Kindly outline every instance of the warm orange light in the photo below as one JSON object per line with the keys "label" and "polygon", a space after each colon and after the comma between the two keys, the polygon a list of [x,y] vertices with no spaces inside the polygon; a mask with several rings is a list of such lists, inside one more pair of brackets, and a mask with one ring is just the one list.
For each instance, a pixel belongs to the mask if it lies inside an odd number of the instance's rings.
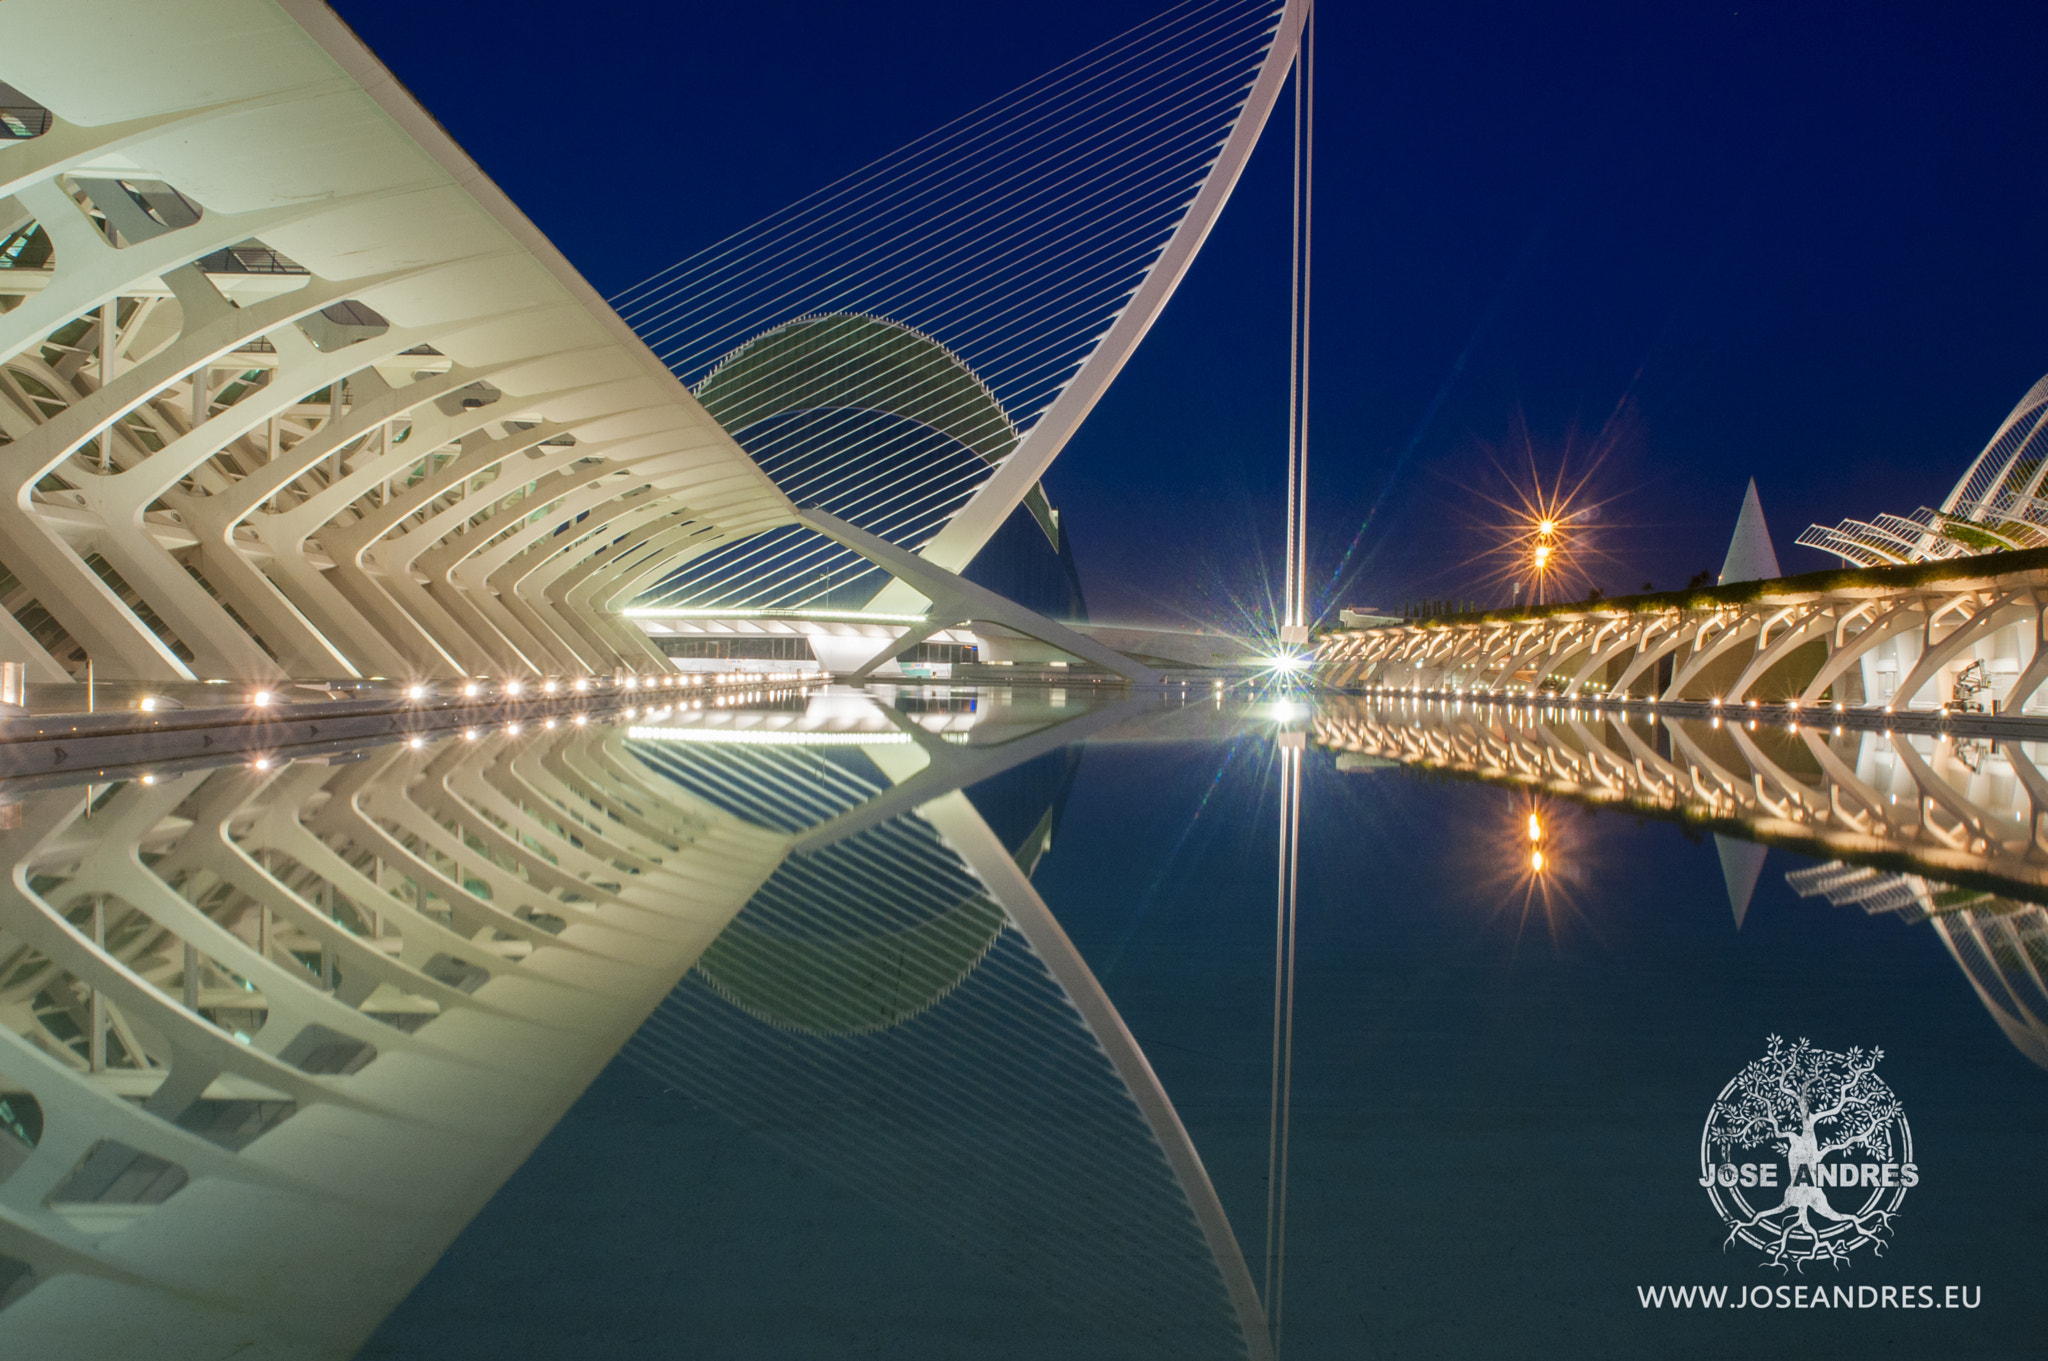
{"label": "warm orange light", "polygon": [[1538,533],[1545,536],[1553,535],[1556,530],[1556,523],[1553,519],[1545,518],[1538,523]]}
{"label": "warm orange light", "polygon": [[1544,869],[1545,858],[1541,850],[1533,850],[1530,859],[1532,871],[1539,873]]}
{"label": "warm orange light", "polygon": [[1542,837],[1542,826],[1539,818],[1534,812],[1528,816],[1527,827],[1529,839],[1533,842],[1540,841]]}

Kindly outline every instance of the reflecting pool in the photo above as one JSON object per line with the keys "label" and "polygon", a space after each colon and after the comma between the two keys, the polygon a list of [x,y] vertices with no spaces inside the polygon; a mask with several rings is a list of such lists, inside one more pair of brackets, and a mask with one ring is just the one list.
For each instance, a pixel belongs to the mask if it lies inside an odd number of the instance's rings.
{"label": "reflecting pool", "polygon": [[1219,1357],[2035,1354],[2048,1311],[2031,1283],[2048,1216],[2035,1150],[2048,1119],[2048,751],[1846,726],[1200,689],[1133,692],[1077,687],[761,690],[710,707],[601,712],[0,782],[0,1338],[0,1354],[47,1357]]}

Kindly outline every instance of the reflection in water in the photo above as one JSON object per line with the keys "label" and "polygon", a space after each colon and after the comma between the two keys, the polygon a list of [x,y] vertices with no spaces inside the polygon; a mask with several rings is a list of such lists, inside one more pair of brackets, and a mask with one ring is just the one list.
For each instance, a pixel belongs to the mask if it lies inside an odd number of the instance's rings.
{"label": "reflection in water", "polygon": [[1787,873],[1787,882],[1803,896],[1822,896],[1836,906],[1855,905],[1872,914],[1892,913],[1909,922],[1928,922],[1946,945],[1979,998],[2009,1040],[2034,1063],[2048,1069],[2048,927],[2048,909],[2038,903],[1909,874],[1891,873],[1838,861]]}
{"label": "reflection in water", "polygon": [[1075,758],[1057,750],[978,785],[976,805],[953,793],[833,838],[811,838],[927,770],[917,746],[786,748],[764,762],[711,742],[636,746],[635,753],[683,789],[732,815],[796,838],[800,851],[784,861],[627,1047],[626,1056],[664,1081],[770,1139],[796,1158],[1000,1270],[1072,1316],[1108,1351],[1191,1357],[1267,1354],[1248,1275],[1209,1185],[1155,1079],[1025,878],[1050,841]]}
{"label": "reflection in water", "polygon": [[[1830,862],[1786,876],[1797,892],[1930,923],[2004,1033],[2032,1061],[2048,1068],[2048,885],[2048,782],[2041,770],[2044,743],[1959,740],[1943,735],[1847,730],[1830,722],[1763,724],[1733,709],[1726,718],[1674,719],[1643,709],[1588,703],[1550,707],[1388,696],[1325,699],[1315,718],[1315,741],[1339,752],[1340,769],[1399,763],[1517,785],[1531,791],[1678,820],[1713,830],[1738,930],[1761,872],[1767,845],[1780,845]],[[1555,822],[1530,812],[1528,866],[1539,883],[1559,868],[1544,841]]]}
{"label": "reflection in water", "polygon": [[[1294,1025],[1295,947],[1298,915],[1302,768],[1306,734],[1298,729],[1284,729],[1276,736],[1279,765],[1279,833],[1276,845],[1276,909],[1274,955],[1274,992],[1265,1269],[1263,1299],[1276,1352],[1283,1338],[1289,1157],[1291,1132]],[[1293,715],[1282,713],[1283,723]]]}
{"label": "reflection in water", "polygon": [[[1024,876],[1052,833],[1065,758],[1014,770],[988,821],[957,790],[1054,749],[1072,729],[1021,704],[903,703],[833,693],[808,704],[653,713],[632,730],[554,723],[152,774],[86,787],[9,782],[0,838],[0,1161],[0,1351],[56,1358],[163,1354],[166,1336],[192,1355],[347,1356],[409,1289],[651,1011],[634,1057],[962,1248],[985,1256],[1094,1324],[1166,1339],[1169,1355],[1267,1355],[1258,1302],[1204,1172],[1148,1066]],[[915,807],[887,806],[914,785]]]}
{"label": "reflection in water", "polygon": [[104,1357],[179,1354],[347,1355],[426,1268],[771,869],[781,850],[776,838],[714,810],[663,797],[659,780],[624,756],[622,733],[550,724],[289,761],[285,756],[91,786],[24,791],[0,847],[11,873],[0,893],[0,1083],[8,1113],[0,1163],[0,1253],[11,1276],[0,1336],[9,1355]]}
{"label": "reflection in water", "polygon": [[1568,803],[1533,790],[1519,793],[1513,816],[1502,824],[1496,845],[1489,848],[1479,867],[1482,873],[1495,881],[1492,897],[1516,915],[1518,937],[1539,917],[1554,940],[1559,937],[1566,917],[1576,911],[1574,892],[1583,882],[1586,857],[1583,827]]}

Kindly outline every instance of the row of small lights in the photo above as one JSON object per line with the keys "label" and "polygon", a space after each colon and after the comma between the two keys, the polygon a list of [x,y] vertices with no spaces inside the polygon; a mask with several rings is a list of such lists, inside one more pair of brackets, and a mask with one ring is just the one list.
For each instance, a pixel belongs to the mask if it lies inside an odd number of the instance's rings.
{"label": "row of small lights", "polygon": [[[1468,696],[1468,690],[1458,688],[1451,691],[1427,690],[1417,686],[1367,686],[1368,694],[1440,699],[1455,698],[1462,700]],[[1654,707],[1659,701],[1655,695],[1639,700],[1611,700],[1591,699],[1583,705],[1562,706],[1552,703],[1545,705],[1546,711],[1553,712],[1566,707],[1574,717],[1581,707],[1593,712],[1601,712],[1605,703],[1620,708],[1632,703]],[[1469,692],[1470,698],[1505,698],[1531,704],[1535,703],[1535,693],[1524,688],[1482,689],[1476,687]],[[1796,715],[1802,707],[1796,699],[1789,699],[1780,706]],[[1940,706],[1936,716],[1945,719],[1951,716],[1948,706]],[[1786,725],[1788,731],[1798,731],[1797,718],[1788,718]],[[1717,696],[1708,701],[1717,710],[1723,706],[1723,698]],[[1831,711],[1840,715],[1846,711],[1843,703],[1835,702]],[[1748,730],[1756,730],[1757,718],[1753,714],[1745,725]],[[1750,698],[1745,706],[1750,710],[1759,710],[1759,701]],[[1880,711],[1887,716],[1895,714],[1895,706],[1887,704]],[[1714,728],[1721,727],[1721,717],[1715,714],[1711,721]],[[1836,736],[1844,734],[1843,726],[1836,724],[1833,730]],[[1886,738],[1892,737],[1892,730],[1888,728],[1882,731]]]}
{"label": "row of small lights", "polygon": [[[713,708],[795,695],[806,697],[810,694],[809,686],[785,686],[778,688],[768,688],[749,692],[712,696]],[[686,700],[678,697],[674,704],[650,705],[644,711],[645,717],[665,717],[669,714],[704,709],[705,699]],[[752,673],[721,673],[716,684],[746,683]],[[509,722],[501,730],[508,736],[518,736],[524,729],[519,722]],[[480,729],[471,727],[463,731],[464,740],[475,742],[483,735]],[[620,715],[629,720],[643,715],[638,706],[628,706]],[[570,717],[571,726],[581,727],[587,724],[589,715],[578,713]],[[547,718],[540,725],[540,731],[553,731],[559,726],[555,718]],[[426,738],[416,735],[408,739],[408,746],[415,749],[424,747]],[[656,688],[656,682],[649,681],[648,689]]]}
{"label": "row of small lights", "polygon": [[[810,686],[786,686],[712,697],[713,708],[795,695],[809,697]],[[647,706],[646,717],[666,717],[672,713],[704,709],[704,700],[683,701],[679,698],[674,705]],[[742,684],[765,678],[765,673],[718,673],[710,683],[718,685]],[[677,679],[648,680],[646,689],[679,685],[687,687],[698,683],[689,678]],[[257,756],[249,763],[254,770],[269,771],[280,763],[270,756]],[[580,728],[588,725],[590,715],[579,712],[568,717],[569,726]],[[517,721],[505,724],[502,729],[505,736],[518,737],[525,729]],[[425,748],[427,737],[415,734],[406,740],[406,747],[416,750]],[[464,729],[461,736],[470,743],[480,740],[483,730],[473,727]],[[554,731],[560,726],[558,719],[546,718],[539,726],[540,731]],[[628,720],[642,714],[636,706],[626,708],[621,715]],[[266,692],[259,692],[251,701],[262,705],[272,702]],[[146,772],[138,778],[143,785],[153,785],[158,777]],[[424,687],[411,687],[408,698],[423,698]],[[589,689],[587,681],[577,681],[572,688],[579,693]],[[517,695],[519,682],[508,683],[507,692]],[[801,672],[800,677],[820,678],[823,672]],[[546,682],[545,693],[556,693],[556,683]],[[625,683],[626,688],[638,688],[630,677]],[[475,687],[465,687],[466,694]]]}
{"label": "row of small lights", "polygon": [[[1462,700],[1466,693],[1462,688],[1451,692],[1422,690],[1418,687],[1377,687],[1368,687],[1369,693],[1442,699],[1454,696]],[[1512,690],[1506,692],[1474,689],[1472,698],[1491,697],[1505,694],[1510,698],[1529,692]],[[1805,810],[1796,808],[1790,811],[1791,821],[1805,821],[1809,815]],[[1757,717],[1750,717],[1743,726],[1753,732],[1758,726]],[[1589,711],[1600,712],[1603,706],[1596,700],[1584,706]],[[1797,733],[1799,726],[1795,719],[1787,719],[1786,730]],[[1545,705],[1545,714],[1553,715],[1560,711],[1561,706]],[[1722,718],[1717,714],[1712,717],[1711,726],[1715,729],[1722,727]],[[1564,711],[1574,718],[1579,716],[1579,706],[1572,706]],[[1801,708],[1795,699],[1783,706],[1796,712]],[[1831,707],[1836,714],[1845,713],[1845,706],[1838,702]],[[1981,851],[1986,843],[1980,838],[1973,842],[1973,849]],[[1658,702],[1655,696],[1636,702],[1653,706]],[[1844,735],[1844,727],[1838,724],[1833,727],[1833,735]],[[1720,696],[1711,700],[1712,707],[1719,708],[1724,704]],[[1747,707],[1752,710],[1759,709],[1759,701],[1747,700]],[[1938,738],[1945,743],[1953,740],[1952,734],[1942,733]],[[1888,715],[1895,712],[1894,706],[1886,705],[1881,710]],[[1893,737],[1893,730],[1886,728],[1882,734],[1887,740]],[[1944,717],[1949,715],[1945,705],[1939,712]],[[1824,812],[1819,815],[1823,821],[1828,815]],[[1649,715],[1653,722],[1657,716]]]}
{"label": "row of small lights", "polygon": [[[641,679],[630,675],[618,683],[620,688],[631,691],[662,688],[756,684],[769,673],[729,672]],[[249,695],[248,703],[254,707],[268,707],[279,702],[279,694],[270,690],[256,690]],[[519,680],[507,680],[498,687],[506,698],[519,698],[525,696],[527,683]],[[564,693],[565,682],[550,678],[541,682],[536,689],[545,697]],[[431,698],[431,688],[416,682],[405,689],[405,697],[413,702]],[[470,681],[462,687],[461,698],[474,699],[485,697],[486,685]],[[566,692],[580,694],[590,692],[594,685],[590,678],[579,678],[566,683]],[[825,679],[825,672],[808,670],[792,674],[802,682]],[[155,697],[143,697],[139,706],[144,712],[163,707],[163,701]]]}

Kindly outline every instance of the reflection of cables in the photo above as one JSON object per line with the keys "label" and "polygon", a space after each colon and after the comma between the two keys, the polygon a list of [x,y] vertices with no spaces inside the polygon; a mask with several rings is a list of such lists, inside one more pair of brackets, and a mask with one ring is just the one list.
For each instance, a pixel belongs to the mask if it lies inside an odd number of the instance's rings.
{"label": "reflection of cables", "polygon": [[1272,1092],[1269,1120],[1269,1150],[1266,1259],[1264,1300],[1276,1356],[1281,1344],[1284,1279],[1290,1111],[1302,747],[1286,742],[1290,734],[1282,734],[1280,830],[1277,853]]}
{"label": "reflection of cables", "polygon": [[1179,862],[1182,851],[1193,837],[1207,808],[1242,748],[1240,743],[1226,748],[1225,756],[1208,783],[1174,845],[1160,863],[1160,867],[1139,899],[1137,909],[1098,973],[1100,979],[1106,980],[1112,976],[1157,899],[1170,873]]}

